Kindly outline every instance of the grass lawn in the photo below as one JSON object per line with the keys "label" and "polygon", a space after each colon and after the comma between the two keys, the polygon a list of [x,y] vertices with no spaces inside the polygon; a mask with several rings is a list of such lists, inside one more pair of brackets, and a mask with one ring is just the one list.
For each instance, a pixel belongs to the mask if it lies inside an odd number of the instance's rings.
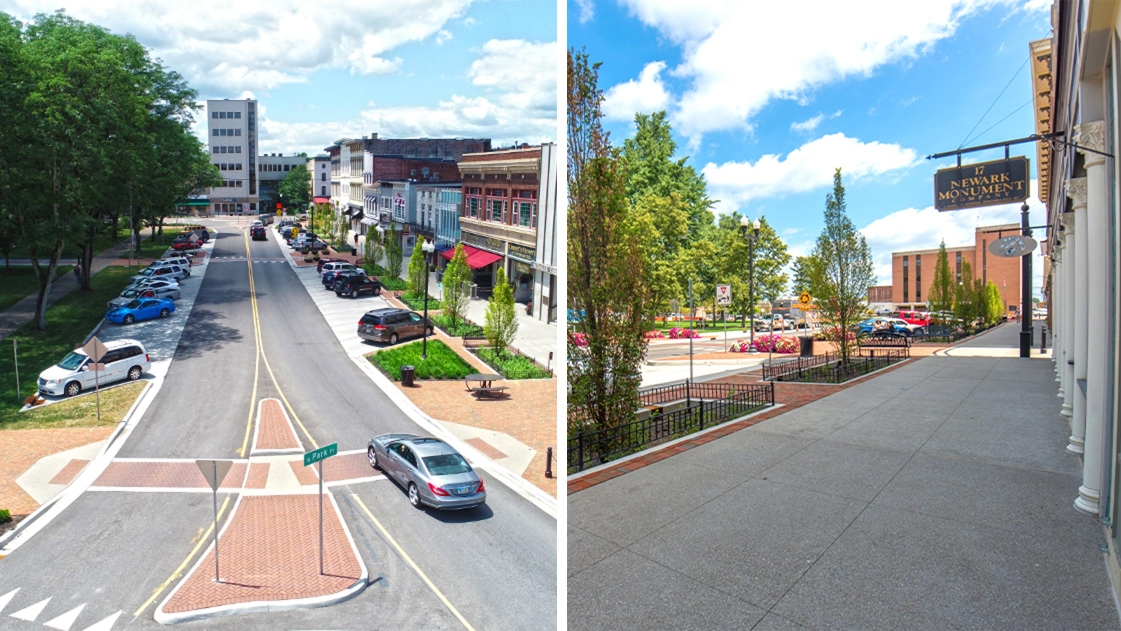
{"label": "grass lawn", "polygon": [[[115,244],[127,239],[127,231],[123,231],[115,238],[112,234],[111,226],[107,226],[105,230],[94,235],[93,250],[95,256],[99,254]],[[76,259],[80,254],[80,247],[71,240],[67,240],[64,244],[61,259]],[[27,256],[26,252],[17,247],[12,251],[11,258],[23,258]]]}
{"label": "grass lawn", "polygon": [[[397,296],[399,300],[407,305],[413,310],[422,311],[425,305],[423,293],[420,294],[407,293]],[[442,307],[440,301],[430,296],[428,297],[428,311],[432,311],[438,310]]]}
{"label": "grass lawn", "polygon": [[[34,331],[30,322],[0,343],[0,430],[8,428],[9,424],[22,419],[17,413],[22,405],[22,399],[36,391],[36,381],[40,372],[59,361],[69,352],[81,344],[84,338],[104,317],[107,301],[118,295],[134,271],[122,266],[110,266],[91,278],[92,292],[74,291],[47,310],[47,331]],[[18,340],[20,392],[16,393],[12,345],[12,339]]]}
{"label": "grass lawn", "polygon": [[[0,312],[39,290],[39,284],[32,267],[28,266],[6,268],[0,268]],[[56,271],[56,277],[63,277],[72,270],[72,266],[59,266]]]}
{"label": "grass lawn", "polygon": [[[691,327],[689,321],[676,321],[674,322],[659,322],[651,326],[650,330],[654,330],[667,331],[672,328],[680,328],[687,329]],[[699,331],[716,332],[724,332],[724,322],[719,322],[713,323],[710,319],[706,326],[702,328],[698,319],[693,328]],[[727,329],[729,332],[738,331],[746,331],[746,327],[741,325],[739,320],[729,320],[727,324]]]}
{"label": "grass lawn", "polygon": [[402,365],[411,365],[415,367],[415,379],[438,379],[449,380],[462,379],[470,374],[474,374],[478,371],[460,357],[456,352],[440,341],[429,339],[427,346],[427,359],[421,360],[422,343],[418,341],[378,352],[369,357],[370,361],[390,375],[393,380],[400,381]]}
{"label": "grass lawn", "polygon": [[431,321],[451,337],[478,337],[483,335],[483,328],[465,319],[461,318],[457,320],[456,324],[452,327],[450,315],[441,313],[429,316]]}
{"label": "grass lawn", "polygon": [[4,430],[70,428],[108,426],[118,424],[124,417],[142,391],[146,382],[134,382],[104,390],[100,394],[101,422],[97,417],[97,396],[92,391],[74,398],[19,414],[16,420],[3,424]]}
{"label": "grass lawn", "polygon": [[535,363],[531,358],[510,353],[497,354],[493,348],[480,348],[475,352],[483,361],[494,368],[507,379],[547,379],[553,376],[544,368]]}

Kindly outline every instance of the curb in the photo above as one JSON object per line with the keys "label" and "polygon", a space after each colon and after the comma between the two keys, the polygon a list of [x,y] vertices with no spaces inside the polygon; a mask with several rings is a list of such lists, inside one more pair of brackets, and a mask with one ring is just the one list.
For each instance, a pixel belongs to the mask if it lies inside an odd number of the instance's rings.
{"label": "curb", "polygon": [[[362,592],[368,585],[369,573],[332,493],[325,493],[329,498],[361,569],[361,574],[358,580],[348,588],[333,594],[295,599],[268,601],[254,601],[220,606],[169,614],[163,612],[163,608],[199,567],[213,546],[213,541],[199,557],[194,566],[180,581],[155,610],[153,618],[156,622],[162,624],[175,624],[242,614],[276,612],[325,607],[346,601]],[[219,540],[232,521],[244,495],[239,494],[234,506],[218,534]]]}

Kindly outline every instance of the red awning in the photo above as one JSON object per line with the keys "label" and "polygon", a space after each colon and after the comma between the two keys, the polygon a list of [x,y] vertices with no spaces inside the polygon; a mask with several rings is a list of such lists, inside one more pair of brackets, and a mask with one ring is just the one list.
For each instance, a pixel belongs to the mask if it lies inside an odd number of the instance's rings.
{"label": "red awning", "polygon": [[313,202],[317,204],[326,204],[330,202],[330,198],[328,197],[314,197]]}
{"label": "red awning", "polygon": [[[501,255],[495,254],[491,252],[479,249],[469,245],[464,244],[463,248],[467,258],[466,262],[471,269],[479,269],[487,266],[501,259]],[[454,256],[455,252],[454,248],[440,252],[442,256],[450,261]]]}

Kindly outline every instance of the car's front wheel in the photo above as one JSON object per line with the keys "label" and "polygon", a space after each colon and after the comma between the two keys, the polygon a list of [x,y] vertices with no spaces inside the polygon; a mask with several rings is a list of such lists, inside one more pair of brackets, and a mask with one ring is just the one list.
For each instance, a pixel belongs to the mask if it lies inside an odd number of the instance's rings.
{"label": "car's front wheel", "polygon": [[133,324],[135,321],[135,317],[130,314],[125,316],[123,320],[124,324]]}
{"label": "car's front wheel", "polygon": [[408,489],[408,495],[410,503],[415,508],[421,508],[422,504],[419,495],[419,491],[417,487],[414,483],[410,483]]}
{"label": "car's front wheel", "polygon": [[368,448],[368,460],[371,468],[376,469],[378,468],[378,462],[376,452],[373,446]]}
{"label": "car's front wheel", "polygon": [[139,366],[135,366],[129,369],[128,376],[129,381],[135,381],[139,379],[142,375],[142,371]]}
{"label": "car's front wheel", "polygon": [[352,289],[350,293],[350,297],[355,300],[358,296],[358,292],[357,289]]}
{"label": "car's front wheel", "polygon": [[81,387],[78,382],[74,381],[67,384],[64,391],[67,396],[72,397],[78,395],[81,391]]}

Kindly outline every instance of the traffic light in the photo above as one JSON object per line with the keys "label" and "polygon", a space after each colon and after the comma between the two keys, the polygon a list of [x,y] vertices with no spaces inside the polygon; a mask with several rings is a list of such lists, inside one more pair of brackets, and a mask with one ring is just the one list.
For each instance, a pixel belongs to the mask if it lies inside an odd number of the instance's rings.
{"label": "traffic light", "polygon": [[276,207],[277,209],[281,209],[282,208],[282,204],[279,202],[277,202]]}

